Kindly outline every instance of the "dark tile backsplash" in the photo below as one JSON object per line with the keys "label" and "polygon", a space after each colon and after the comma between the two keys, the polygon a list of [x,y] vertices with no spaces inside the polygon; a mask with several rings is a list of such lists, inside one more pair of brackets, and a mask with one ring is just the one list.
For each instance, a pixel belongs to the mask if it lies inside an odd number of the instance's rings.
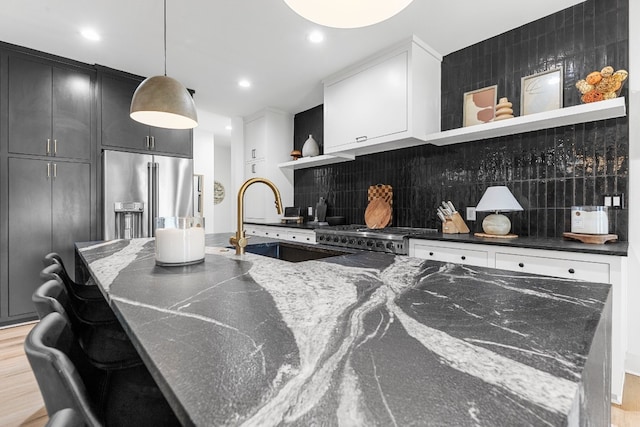
{"label": "dark tile backsplash", "polygon": [[[628,121],[626,117],[440,147],[427,145],[358,157],[352,162],[295,171],[294,202],[296,206],[315,206],[320,196],[328,201],[328,215],[344,215],[348,223],[364,223],[368,186],[379,183],[392,185],[394,193],[393,225],[436,228],[441,225],[434,212],[442,200],[451,200],[463,213],[467,206],[475,206],[488,185],[507,185],[524,208],[523,212],[510,213],[513,233],[526,236],[560,237],[563,231],[570,231],[570,206],[575,205],[601,205],[604,193],[628,193]],[[564,83],[563,106],[572,106],[581,103],[574,83],[592,71],[610,65],[617,69],[628,67],[628,0],[588,1],[446,56],[442,64],[442,131],[462,126],[462,101],[464,92],[498,84],[498,97],[509,97],[517,116],[520,109],[520,77],[562,66]],[[322,147],[322,105],[295,116],[295,148],[300,149],[310,132]],[[628,230],[628,210],[611,211],[610,231],[626,242]],[[482,214],[478,213],[478,221],[468,223],[472,231],[481,231]],[[626,85],[621,96],[627,96]]]}

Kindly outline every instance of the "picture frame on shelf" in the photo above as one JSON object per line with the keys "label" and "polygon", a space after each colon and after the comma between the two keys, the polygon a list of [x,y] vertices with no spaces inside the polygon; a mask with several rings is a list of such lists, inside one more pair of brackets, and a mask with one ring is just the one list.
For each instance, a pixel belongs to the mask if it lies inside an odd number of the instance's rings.
{"label": "picture frame on shelf", "polygon": [[486,123],[493,121],[495,114],[495,108],[497,101],[497,85],[493,85],[487,87],[463,93],[463,127]]}
{"label": "picture frame on shelf", "polygon": [[563,88],[563,72],[562,68],[558,68],[542,72],[527,76],[521,78],[521,101],[520,114],[521,116],[559,109],[563,107],[563,98],[562,94]]}

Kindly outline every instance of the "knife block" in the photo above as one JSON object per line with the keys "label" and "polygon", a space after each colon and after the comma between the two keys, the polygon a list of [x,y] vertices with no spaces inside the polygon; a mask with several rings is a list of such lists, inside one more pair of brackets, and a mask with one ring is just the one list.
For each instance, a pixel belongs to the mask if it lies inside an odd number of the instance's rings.
{"label": "knife block", "polygon": [[470,230],[458,212],[454,212],[451,216],[447,217],[445,222],[442,223],[442,234],[452,234],[469,233]]}

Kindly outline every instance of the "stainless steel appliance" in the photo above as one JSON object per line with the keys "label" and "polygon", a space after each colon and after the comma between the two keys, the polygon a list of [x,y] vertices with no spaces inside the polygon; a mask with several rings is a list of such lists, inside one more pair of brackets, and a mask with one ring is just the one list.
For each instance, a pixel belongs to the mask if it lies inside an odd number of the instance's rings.
{"label": "stainless steel appliance", "polygon": [[409,250],[409,238],[421,235],[439,232],[437,229],[401,227],[390,227],[379,229],[370,229],[363,225],[343,225],[315,228],[316,242],[324,244],[366,250],[384,252],[403,255],[407,255]]}
{"label": "stainless steel appliance", "polygon": [[103,177],[103,237],[106,241],[110,239],[154,236],[154,217],[193,216],[193,161],[189,159],[105,150],[102,155]]}

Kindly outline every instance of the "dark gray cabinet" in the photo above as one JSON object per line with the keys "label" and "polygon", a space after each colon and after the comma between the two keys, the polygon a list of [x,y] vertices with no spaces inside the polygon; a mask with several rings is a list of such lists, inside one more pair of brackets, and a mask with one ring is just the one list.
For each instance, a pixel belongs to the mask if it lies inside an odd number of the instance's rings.
{"label": "dark gray cabinet", "polygon": [[129,115],[132,96],[141,80],[121,75],[104,72],[100,73],[101,111],[101,146],[120,148],[135,151],[153,151],[161,153],[188,157],[192,157],[192,131],[167,129],[144,125],[131,119]]}
{"label": "dark gray cabinet", "polygon": [[91,73],[61,66],[55,66],[40,59],[16,54],[8,56],[8,136],[10,153],[51,156],[87,160],[91,159],[92,104],[93,94]]}
{"label": "dark gray cabinet", "polygon": [[27,315],[34,312],[31,296],[34,291],[42,282],[39,276],[44,255],[55,250],[62,256],[69,271],[74,272],[74,242],[91,240],[91,167],[90,163],[60,161],[55,159],[38,159],[9,157],[8,165],[8,317]]}

